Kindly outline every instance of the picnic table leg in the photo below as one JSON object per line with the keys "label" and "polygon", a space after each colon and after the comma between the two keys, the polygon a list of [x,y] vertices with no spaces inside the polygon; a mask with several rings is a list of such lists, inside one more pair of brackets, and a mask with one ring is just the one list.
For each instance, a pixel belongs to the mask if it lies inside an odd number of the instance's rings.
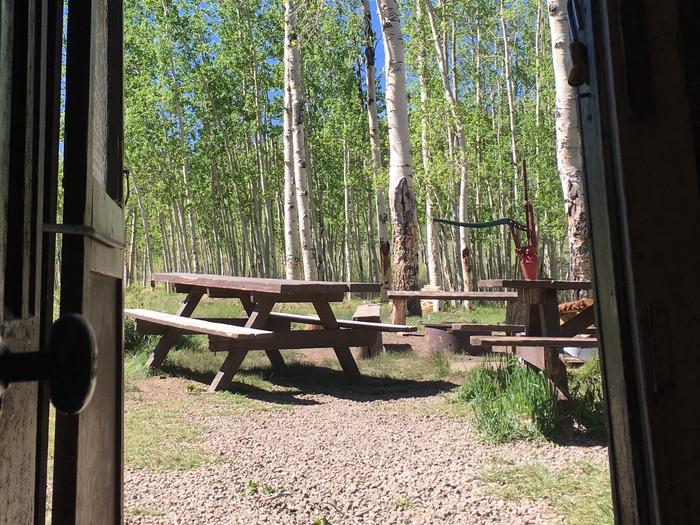
{"label": "picnic table leg", "polygon": [[[166,330],[161,337],[152,353],[147,360],[146,365],[151,368],[156,368],[162,364],[169,351],[176,343],[179,333],[175,330]],[[182,302],[175,315],[186,317],[190,317],[204,294],[204,289],[198,288],[192,288],[186,297]]]}
{"label": "picnic table leg", "polygon": [[[211,392],[222,390],[229,386],[230,382],[242,363],[249,351],[244,350],[240,351],[229,351],[224,362],[207,390]],[[265,324],[275,302],[268,301],[264,302],[261,301],[255,305],[246,323],[245,327],[250,328],[262,328]],[[244,301],[244,306],[248,306]]]}
{"label": "picnic table leg", "polygon": [[[361,376],[359,369],[353,357],[349,347],[334,347],[334,351],[341,366],[346,375],[353,379]],[[316,300],[313,304],[321,322],[326,329],[338,329],[338,323],[328,301]]]}
{"label": "picnic table leg", "polygon": [[[279,348],[275,349],[271,349],[265,350],[265,352],[274,370],[279,370],[286,368],[286,364],[281,353]],[[241,298],[241,301],[250,319],[250,316],[254,315],[256,306],[253,300]],[[268,311],[262,324],[250,327],[254,328],[259,328],[263,329],[266,320],[270,312]],[[274,304],[273,302],[270,306],[270,311]]]}
{"label": "picnic table leg", "polygon": [[[550,289],[524,290],[521,298],[526,304],[527,311],[526,324],[526,335],[531,336],[560,337],[561,333],[559,318],[557,291]],[[528,364],[543,371],[556,387],[564,409],[569,397],[568,384],[565,365],[559,356],[559,348],[535,347],[533,348],[520,348],[516,351]]]}

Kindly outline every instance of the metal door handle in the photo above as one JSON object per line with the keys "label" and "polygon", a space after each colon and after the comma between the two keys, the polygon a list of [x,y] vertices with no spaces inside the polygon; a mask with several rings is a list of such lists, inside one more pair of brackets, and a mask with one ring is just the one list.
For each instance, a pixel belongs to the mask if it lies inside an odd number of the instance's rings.
{"label": "metal door handle", "polygon": [[96,373],[97,355],[96,339],[92,328],[86,319],[80,314],[67,314],[58,319],[53,325],[48,339],[47,352],[11,353],[5,345],[0,342],[0,397],[9,383],[22,382],[49,381],[51,402],[59,412],[66,414],[76,414],[83,410],[90,400],[94,389]]}

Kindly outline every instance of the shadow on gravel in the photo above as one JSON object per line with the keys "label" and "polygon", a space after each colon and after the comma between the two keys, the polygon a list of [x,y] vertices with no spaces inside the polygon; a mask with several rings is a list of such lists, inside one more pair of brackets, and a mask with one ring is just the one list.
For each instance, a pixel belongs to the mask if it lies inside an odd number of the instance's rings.
{"label": "shadow on gravel", "polygon": [[[263,402],[292,405],[315,405],[317,401],[301,397],[305,395],[322,394],[358,402],[369,402],[379,400],[393,400],[428,397],[451,391],[457,386],[453,382],[438,380],[420,380],[400,379],[389,377],[363,376],[352,381],[341,371],[317,365],[309,365],[301,363],[292,363],[282,370],[274,370],[268,367],[256,367],[243,369],[236,375],[228,391],[238,393]],[[165,362],[159,370],[168,375],[184,378],[207,385],[213,380],[215,374],[210,372],[199,372]],[[272,388],[281,388],[285,390],[269,390],[264,387],[266,382]],[[256,381],[246,382],[252,376]],[[250,382],[264,384],[259,386]]]}

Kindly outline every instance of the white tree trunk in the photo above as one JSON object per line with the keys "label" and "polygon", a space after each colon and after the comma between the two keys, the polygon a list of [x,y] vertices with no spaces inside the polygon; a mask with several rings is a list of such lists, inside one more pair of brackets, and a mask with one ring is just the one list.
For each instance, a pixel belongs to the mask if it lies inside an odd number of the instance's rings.
{"label": "white tree trunk", "polygon": [[502,32],[504,59],[504,73],[509,111],[509,119],[511,143],[511,151],[514,174],[513,185],[514,200],[517,204],[518,198],[518,189],[517,182],[519,178],[519,156],[517,146],[515,118],[515,112],[514,91],[510,65],[510,57],[508,35],[504,15],[504,8],[502,0],[501,3],[501,13],[500,20]]}
{"label": "white tree trunk", "polygon": [[344,195],[344,247],[345,269],[345,282],[352,282],[352,261],[350,232],[351,228],[350,196],[349,173],[349,151],[346,135],[343,138],[343,173]]}
{"label": "white tree trunk", "polygon": [[[412,184],[412,155],[409,129],[408,104],[405,75],[405,52],[402,34],[399,9],[396,0],[378,0],[379,17],[383,30],[384,49],[386,60],[386,102],[390,152],[389,181],[390,204],[392,221],[392,235],[393,287],[402,290],[414,290],[418,288],[418,254],[417,211],[416,200]],[[408,314],[420,314],[420,305],[418,301],[408,301]]]}
{"label": "white tree trunk", "polygon": [[368,0],[362,0],[364,19],[365,49],[366,80],[367,86],[367,102],[370,144],[371,148],[373,177],[375,185],[376,218],[379,241],[380,267],[381,299],[386,301],[386,293],[390,286],[391,273],[390,248],[388,225],[389,220],[383,185],[380,182],[380,176],[383,169],[378,130],[378,120],[376,102],[375,55],[374,47],[375,43],[375,34],[372,27],[370,6]]}
{"label": "white tree trunk", "polygon": [[[439,289],[438,266],[437,262],[438,256],[432,209],[433,203],[433,193],[430,181],[430,156],[428,140],[428,94],[426,58],[426,53],[423,35],[422,0],[416,0],[416,14],[420,32],[418,62],[418,70],[420,82],[421,116],[421,147],[422,163],[426,185],[426,255],[429,283],[432,288]],[[443,302],[435,299],[432,303],[433,312],[440,312]]]}
{"label": "white tree trunk", "polygon": [[576,280],[589,280],[591,276],[590,265],[590,250],[583,196],[583,167],[580,124],[576,101],[576,90],[568,84],[565,62],[565,56],[570,43],[568,28],[568,19],[565,0],[549,0],[548,5],[556,92],[555,105],[555,115],[557,146],[557,165],[563,192],[567,222],[567,231],[570,255],[569,278]]}
{"label": "white tree trunk", "polygon": [[[441,43],[433,7],[432,0],[425,0],[437,59],[443,87],[444,96],[452,114],[456,132],[459,151],[458,161],[460,173],[459,210],[459,222],[466,222],[468,207],[468,154],[466,136],[460,114],[457,105],[457,97],[449,80],[447,58]],[[460,227],[459,239],[460,237],[462,275],[465,290],[470,290],[472,286],[472,270],[471,263],[469,229]],[[467,301],[464,306],[468,306]]]}
{"label": "white tree trunk", "polygon": [[[291,96],[289,86],[289,50],[287,45],[284,45],[284,99],[283,122],[284,144],[284,200],[285,266],[285,274],[287,279],[298,279],[300,275],[300,246],[298,221],[299,217],[296,204],[296,189],[293,158],[292,117]],[[289,41],[289,28],[285,23],[285,42]]]}
{"label": "white tree trunk", "polygon": [[301,73],[301,57],[298,36],[296,32],[296,8],[293,0],[286,0],[285,24],[286,36],[285,45],[288,49],[287,57],[289,66],[288,88],[290,92],[292,112],[292,127],[294,172],[296,188],[299,230],[304,276],[305,280],[317,280],[318,274],[315,250],[312,240],[311,221],[309,202],[309,191],[307,177],[305,127],[305,105]]}

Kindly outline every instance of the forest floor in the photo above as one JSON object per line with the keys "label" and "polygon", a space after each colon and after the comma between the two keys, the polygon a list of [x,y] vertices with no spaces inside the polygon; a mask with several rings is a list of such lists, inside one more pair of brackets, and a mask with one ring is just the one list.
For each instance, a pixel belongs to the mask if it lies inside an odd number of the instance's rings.
{"label": "forest floor", "polygon": [[474,432],[468,407],[451,402],[452,393],[481,359],[461,356],[436,356],[422,352],[420,337],[386,336],[389,348],[404,349],[408,345],[418,351],[390,352],[359,362],[364,378],[353,385],[347,382],[329,350],[284,354],[291,366],[283,374],[273,374],[262,353],[250,353],[228,392],[209,394],[204,392],[222,357],[208,353],[193,337],[172,353],[157,376],[150,376],[143,367],[145,351],[128,356],[125,425],[125,520],[127,524],[292,524],[297,525],[406,524],[536,524],[565,523],[583,525],[611,522],[607,451],[603,444],[583,440],[556,444],[542,440],[520,441],[497,445],[481,441]]}

